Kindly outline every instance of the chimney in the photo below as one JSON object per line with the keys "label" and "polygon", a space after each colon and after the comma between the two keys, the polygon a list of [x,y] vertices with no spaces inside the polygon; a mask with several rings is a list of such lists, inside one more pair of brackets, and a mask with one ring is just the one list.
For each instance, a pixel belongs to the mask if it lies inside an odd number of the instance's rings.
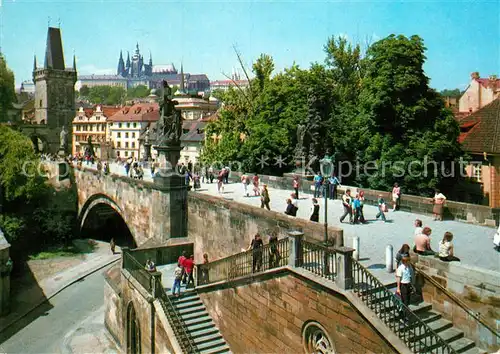
{"label": "chimney", "polygon": [[471,74],[471,79],[479,79],[480,77],[480,76],[479,72],[474,72],[472,73]]}

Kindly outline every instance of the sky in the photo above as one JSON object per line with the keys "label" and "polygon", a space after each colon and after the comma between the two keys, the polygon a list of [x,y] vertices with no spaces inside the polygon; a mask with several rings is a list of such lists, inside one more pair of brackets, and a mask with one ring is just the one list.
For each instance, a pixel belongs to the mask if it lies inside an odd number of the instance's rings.
{"label": "sky", "polygon": [[478,71],[483,78],[495,73],[500,76],[500,1],[477,0],[435,1],[290,1],[234,1],[100,0],[0,0],[0,45],[9,66],[14,72],[17,84],[32,77],[33,55],[37,55],[39,65],[43,64],[48,23],[62,30],[64,52],[67,66],[71,66],[73,52],[76,56],[78,74],[115,74],[120,50],[133,52],[137,42],[146,61],[151,51],[154,65],[173,63],[178,69],[183,62],[184,71],[194,74],[206,73],[210,80],[224,79],[224,74],[230,75],[233,67],[240,67],[233,46],[240,52],[247,69],[262,52],[271,55],[275,61],[276,73],[296,63],[306,69],[313,62],[324,62],[325,56],[323,48],[329,37],[335,35],[345,36],[354,43],[359,43],[364,47],[391,34],[418,35],[422,37],[427,48],[425,70],[432,86],[438,90],[458,88],[464,89],[470,80],[470,72]]}

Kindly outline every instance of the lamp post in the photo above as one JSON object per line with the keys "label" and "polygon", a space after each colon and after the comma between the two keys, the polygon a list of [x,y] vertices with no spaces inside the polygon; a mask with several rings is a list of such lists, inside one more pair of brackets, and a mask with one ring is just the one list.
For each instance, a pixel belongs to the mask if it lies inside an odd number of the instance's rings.
{"label": "lamp post", "polygon": [[[328,180],[332,172],[332,160],[326,155],[320,162],[320,168],[321,172],[325,179],[324,186],[327,187],[323,189],[324,193],[324,246],[327,247],[329,246],[328,233],[328,199],[330,188],[330,184]],[[329,259],[328,254],[329,253],[325,252],[324,257],[324,273],[329,275]]]}

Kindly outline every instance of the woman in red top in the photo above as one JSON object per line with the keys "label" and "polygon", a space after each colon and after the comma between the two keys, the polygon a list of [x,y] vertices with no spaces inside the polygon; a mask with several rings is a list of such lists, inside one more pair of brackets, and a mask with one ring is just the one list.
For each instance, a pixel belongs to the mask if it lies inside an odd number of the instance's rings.
{"label": "woman in red top", "polygon": [[193,272],[194,264],[194,255],[191,255],[190,258],[186,258],[184,261],[184,264],[183,264],[185,272],[187,275],[187,281],[186,288],[188,288],[191,282],[194,284]]}

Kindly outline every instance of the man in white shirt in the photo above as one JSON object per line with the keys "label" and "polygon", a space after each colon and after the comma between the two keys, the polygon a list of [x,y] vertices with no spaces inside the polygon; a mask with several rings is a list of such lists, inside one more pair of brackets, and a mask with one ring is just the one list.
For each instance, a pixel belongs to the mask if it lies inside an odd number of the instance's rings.
{"label": "man in white shirt", "polygon": [[[411,289],[411,285],[413,274],[413,269],[410,263],[410,256],[405,256],[402,258],[402,262],[396,271],[396,275],[397,287],[396,293],[401,297],[401,300],[404,305],[409,306],[410,302]],[[403,309],[401,312],[401,316],[404,323],[408,325],[408,317],[406,311]]]}

